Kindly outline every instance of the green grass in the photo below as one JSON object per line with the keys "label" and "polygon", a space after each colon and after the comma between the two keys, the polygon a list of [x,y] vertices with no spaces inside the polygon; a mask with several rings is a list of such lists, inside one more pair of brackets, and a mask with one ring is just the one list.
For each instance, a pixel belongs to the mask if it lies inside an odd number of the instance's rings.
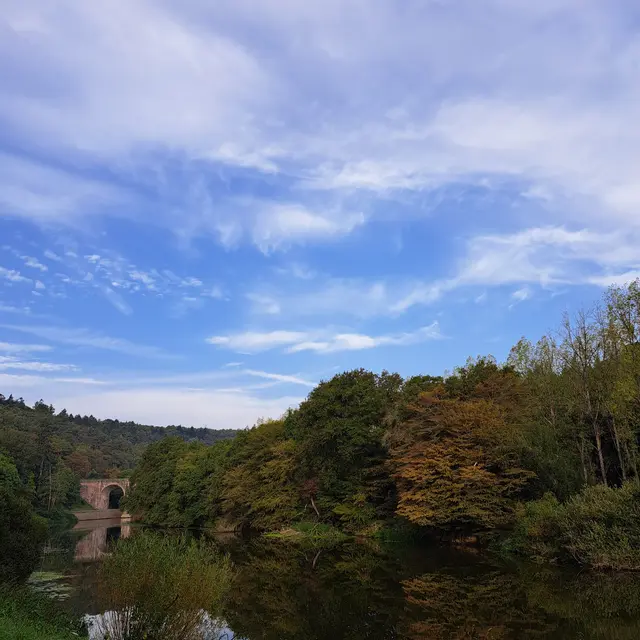
{"label": "green grass", "polygon": [[44,596],[33,593],[28,589],[23,587],[0,586],[0,639],[7,640],[75,640],[81,638],[87,638],[79,622],[61,612],[51,600]]}

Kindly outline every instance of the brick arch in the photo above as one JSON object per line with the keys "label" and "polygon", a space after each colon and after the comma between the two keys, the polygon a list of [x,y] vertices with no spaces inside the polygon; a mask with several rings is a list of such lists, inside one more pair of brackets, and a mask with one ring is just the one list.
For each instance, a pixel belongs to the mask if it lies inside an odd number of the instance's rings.
{"label": "brick arch", "polygon": [[80,494],[83,500],[98,510],[107,510],[109,507],[109,494],[113,488],[118,487],[123,491],[123,495],[126,495],[129,489],[129,479],[96,479],[94,480],[85,480],[81,481]]}

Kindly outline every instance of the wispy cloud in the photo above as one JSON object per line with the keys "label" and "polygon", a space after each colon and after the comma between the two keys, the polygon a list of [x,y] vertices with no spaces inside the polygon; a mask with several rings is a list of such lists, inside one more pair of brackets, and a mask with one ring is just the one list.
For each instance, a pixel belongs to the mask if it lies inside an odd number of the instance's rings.
{"label": "wispy cloud", "polygon": [[27,306],[23,306],[19,307],[14,305],[7,305],[0,302],[0,312],[4,313],[13,314],[31,315],[31,309]]}
{"label": "wispy cloud", "polygon": [[319,353],[329,353],[370,349],[383,346],[403,346],[420,343],[429,340],[441,338],[438,322],[434,322],[430,325],[411,332],[374,336],[356,333],[336,333],[332,334],[325,331],[309,331],[297,332],[293,331],[251,332],[240,333],[227,336],[215,336],[208,339],[208,343],[230,349],[242,353],[250,353],[264,351],[276,348],[286,347],[285,353],[294,353],[308,351]]}
{"label": "wispy cloud", "polygon": [[294,344],[286,350],[290,353],[305,351],[311,351],[319,353],[332,353],[342,351],[354,351],[363,350],[386,346],[404,346],[421,343],[430,340],[442,338],[438,323],[434,322],[430,325],[411,332],[387,335],[372,336],[354,333],[337,334],[325,340],[313,340]]}
{"label": "wispy cloud", "polygon": [[63,260],[64,259],[54,252],[48,249],[44,251],[44,257],[52,261],[57,262],[62,262]]}
{"label": "wispy cloud", "polygon": [[306,340],[309,334],[305,332],[287,331],[281,330],[262,333],[263,332],[248,332],[225,336],[213,336],[205,340],[210,344],[218,346],[222,346],[236,351],[248,353],[261,351],[271,349],[280,346],[288,345]]}
{"label": "wispy cloud", "polygon": [[0,266],[0,277],[10,282],[17,283],[30,283],[31,279],[21,275],[19,271],[14,270],[5,268]]}
{"label": "wispy cloud", "polygon": [[12,357],[0,356],[0,370],[14,369],[27,371],[46,372],[71,371],[78,370],[75,365],[55,363],[34,361],[22,361]]}
{"label": "wispy cloud", "polygon": [[[76,225],[79,219],[91,213],[96,216],[99,212],[116,214],[122,210],[114,205],[123,204],[128,200],[119,188],[62,170],[52,168],[37,162],[18,157],[0,153],[0,205],[5,216],[14,215],[47,224],[54,222]],[[16,123],[17,129],[22,128],[21,124]],[[25,113],[20,121],[25,122]]]}
{"label": "wispy cloud", "polygon": [[28,267],[39,270],[39,271],[44,272],[48,271],[48,267],[42,263],[36,258],[28,256],[21,256],[24,261],[25,266]]}
{"label": "wispy cloud", "polygon": [[31,334],[43,339],[56,343],[88,348],[118,352],[136,357],[163,358],[173,357],[157,347],[137,344],[125,339],[109,337],[103,334],[85,329],[72,329],[50,326],[20,325],[1,325],[3,328]]}
{"label": "wispy cloud", "polygon": [[18,353],[41,352],[51,351],[53,347],[46,345],[12,343],[4,342],[0,342],[0,352],[11,353]]}
{"label": "wispy cloud", "polygon": [[596,232],[585,228],[572,230],[564,226],[548,226],[525,229],[517,232],[474,236],[467,240],[450,276],[437,279],[419,276],[414,272],[408,277],[397,276],[381,280],[357,278],[315,278],[312,286],[297,287],[288,282],[285,287],[273,284],[248,294],[255,314],[269,314],[270,308],[285,316],[353,316],[361,318],[380,316],[398,316],[419,305],[432,305],[447,295],[464,288],[482,288],[515,285],[522,292],[536,286],[548,288],[589,284],[603,286],[632,281],[640,271],[640,232],[627,231]]}

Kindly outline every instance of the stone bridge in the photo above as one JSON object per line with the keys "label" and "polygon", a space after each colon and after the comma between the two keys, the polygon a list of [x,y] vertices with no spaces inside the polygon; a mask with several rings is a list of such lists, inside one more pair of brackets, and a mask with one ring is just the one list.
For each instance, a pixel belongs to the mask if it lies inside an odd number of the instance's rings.
{"label": "stone bridge", "polygon": [[120,500],[129,490],[129,479],[93,479],[81,481],[80,494],[83,500],[89,504],[96,510],[120,509]]}

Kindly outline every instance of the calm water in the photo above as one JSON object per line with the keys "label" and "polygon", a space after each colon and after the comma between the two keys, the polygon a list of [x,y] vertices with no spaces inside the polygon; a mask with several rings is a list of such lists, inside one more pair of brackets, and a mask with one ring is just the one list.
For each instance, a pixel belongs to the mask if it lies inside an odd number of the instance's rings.
{"label": "calm water", "polygon": [[[535,565],[500,562],[475,553],[436,548],[422,548],[361,542],[342,544],[330,550],[302,548],[276,540],[215,539],[215,543],[230,554],[236,568],[235,578],[222,609],[202,637],[256,640],[418,639],[493,640],[533,638],[622,640],[640,638],[640,576],[623,574],[599,574],[554,569]],[[97,596],[97,567],[113,541],[136,534],[136,528],[114,522],[89,531],[67,533],[51,540],[44,550],[40,565],[31,583],[59,598],[62,605],[79,614],[102,615]]]}

